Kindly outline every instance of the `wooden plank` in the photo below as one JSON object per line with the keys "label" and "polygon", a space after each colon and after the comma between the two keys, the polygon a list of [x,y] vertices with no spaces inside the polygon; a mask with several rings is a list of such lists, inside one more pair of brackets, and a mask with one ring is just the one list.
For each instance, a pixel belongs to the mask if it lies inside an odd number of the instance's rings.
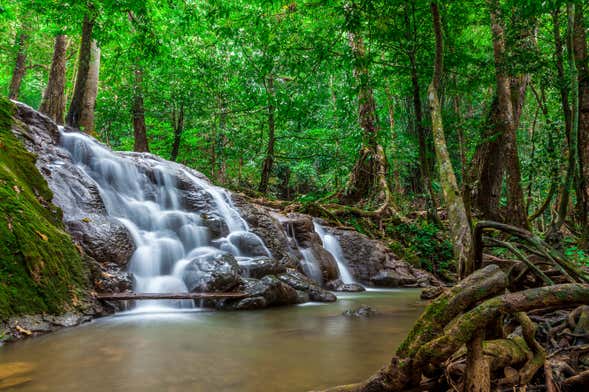
{"label": "wooden plank", "polygon": [[227,293],[221,292],[217,293],[213,292],[193,293],[139,293],[127,292],[125,293],[97,293],[96,298],[103,300],[159,300],[170,299],[174,300],[189,299],[197,300],[200,299],[237,299],[244,298],[249,295],[245,293],[233,292]]}

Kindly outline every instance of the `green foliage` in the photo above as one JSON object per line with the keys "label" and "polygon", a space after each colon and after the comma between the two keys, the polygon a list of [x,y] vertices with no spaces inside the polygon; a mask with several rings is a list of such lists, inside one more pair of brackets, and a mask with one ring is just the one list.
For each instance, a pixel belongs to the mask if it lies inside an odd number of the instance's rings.
{"label": "green foliage", "polygon": [[35,166],[36,157],[27,151],[10,130],[13,105],[4,98],[0,98],[0,321],[14,315],[32,313],[60,313],[77,305],[84,295],[83,290],[86,284],[86,273],[82,259],[70,236],[65,232],[61,219],[61,211],[50,202],[53,196],[44,179]]}
{"label": "green foliage", "polygon": [[579,247],[579,245],[571,238],[566,238],[564,242],[564,247],[563,252],[565,256],[574,262],[582,266],[589,267],[589,255],[586,251]]}
{"label": "green foliage", "polygon": [[451,268],[452,264],[453,254],[452,244],[445,236],[443,231],[438,227],[424,220],[421,220],[414,223],[394,225],[388,225],[385,229],[386,235],[393,240],[391,247],[393,251],[415,266],[433,272],[440,273]]}

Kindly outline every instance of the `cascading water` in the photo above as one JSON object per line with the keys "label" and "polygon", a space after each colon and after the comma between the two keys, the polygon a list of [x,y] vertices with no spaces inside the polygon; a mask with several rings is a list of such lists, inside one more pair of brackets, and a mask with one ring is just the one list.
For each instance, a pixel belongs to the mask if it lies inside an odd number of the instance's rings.
{"label": "cascading water", "polygon": [[319,235],[323,244],[324,249],[328,251],[334,258],[337,263],[341,279],[344,284],[357,284],[349,270],[346,264],[341,247],[338,240],[335,236],[328,234],[324,228],[319,224],[315,221],[313,221],[314,228],[315,232]]}
{"label": "cascading water", "polygon": [[[135,292],[155,293],[188,292],[184,276],[185,270],[193,259],[232,254],[240,265],[250,263],[258,256],[272,256],[261,239],[249,231],[248,225],[235,209],[227,191],[217,187],[198,177],[180,165],[157,159],[147,154],[142,155],[115,153],[86,135],[61,131],[60,145],[71,154],[72,162],[96,182],[108,215],[118,219],[127,227],[136,245],[136,249],[129,262],[129,270],[133,275]],[[180,175],[196,189],[202,190],[211,202],[214,212],[226,225],[229,233],[224,237],[214,235],[198,213],[183,207],[185,194],[179,188],[178,179]],[[146,301],[139,304],[141,308],[155,306],[193,307],[192,300],[177,301]],[[249,254],[253,244],[257,254]],[[248,241],[249,247],[243,248],[244,241]]]}

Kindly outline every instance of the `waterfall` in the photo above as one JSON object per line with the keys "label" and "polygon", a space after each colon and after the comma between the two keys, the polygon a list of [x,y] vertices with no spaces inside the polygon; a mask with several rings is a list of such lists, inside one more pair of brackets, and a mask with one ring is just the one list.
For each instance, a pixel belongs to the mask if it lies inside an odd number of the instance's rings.
{"label": "waterfall", "polygon": [[[129,261],[129,270],[133,275],[135,292],[155,293],[188,292],[184,276],[185,268],[196,258],[204,258],[227,254],[233,255],[239,264],[247,264],[260,257],[272,255],[261,239],[249,230],[248,225],[235,208],[228,192],[209,183],[181,165],[165,161],[148,154],[115,153],[85,134],[65,132],[60,129],[60,146],[69,152],[73,163],[96,182],[108,215],[119,220],[127,228],[137,248]],[[189,182],[190,192],[197,190],[208,202],[213,214],[227,226],[228,234],[223,237],[214,234],[207,225],[203,217],[197,210],[185,208],[186,189],[180,189],[179,179]],[[144,308],[153,306],[193,307],[193,302],[189,300],[177,301],[158,301],[141,301],[138,306]],[[252,245],[258,254],[251,254]]]}
{"label": "waterfall", "polygon": [[349,270],[346,264],[341,247],[338,240],[335,236],[328,234],[324,228],[319,224],[315,221],[313,221],[314,229],[316,233],[320,236],[323,246],[334,258],[337,263],[341,279],[344,284],[357,284]]}

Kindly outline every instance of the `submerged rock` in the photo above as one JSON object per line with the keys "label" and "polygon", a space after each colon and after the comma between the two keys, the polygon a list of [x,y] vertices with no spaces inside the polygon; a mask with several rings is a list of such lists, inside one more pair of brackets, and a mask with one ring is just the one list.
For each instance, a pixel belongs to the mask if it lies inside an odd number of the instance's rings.
{"label": "submerged rock", "polygon": [[367,318],[373,316],[377,314],[377,312],[369,306],[367,305],[362,305],[358,308],[354,309],[349,309],[343,312],[342,315],[347,317],[356,318]]}

